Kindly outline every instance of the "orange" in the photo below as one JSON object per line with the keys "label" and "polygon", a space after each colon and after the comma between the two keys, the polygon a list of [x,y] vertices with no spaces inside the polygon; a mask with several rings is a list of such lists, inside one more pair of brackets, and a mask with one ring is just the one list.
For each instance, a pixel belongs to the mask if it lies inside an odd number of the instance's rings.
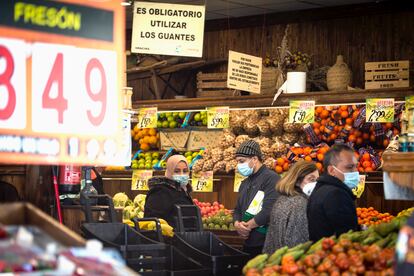
{"label": "orange", "polygon": [[327,152],[329,149],[329,147],[323,147],[319,149],[319,152],[323,154]]}
{"label": "orange", "polygon": [[324,110],[320,113],[320,117],[323,119],[329,118],[328,117],[329,115],[329,111],[328,110]]}
{"label": "orange", "polygon": [[386,123],[385,125],[386,129],[391,129],[393,126],[393,124],[391,123]]}
{"label": "orange", "polygon": [[362,137],[364,140],[368,140],[370,136],[369,135],[368,133],[363,133]]}
{"label": "orange", "polygon": [[356,137],[360,137],[362,134],[362,133],[360,130],[356,130],[354,134],[355,134]]}
{"label": "orange", "polygon": [[143,151],[148,151],[150,148],[150,146],[146,143],[142,143],[140,147]]}
{"label": "orange", "polygon": [[277,158],[277,165],[282,166],[284,165],[285,161],[283,158]]}
{"label": "orange", "polygon": [[360,137],[358,137],[356,141],[357,146],[358,145],[361,145],[363,143],[363,139]]}
{"label": "orange", "polygon": [[324,157],[324,154],[320,153],[318,155],[317,153],[317,158],[319,161],[323,161]]}
{"label": "orange", "polygon": [[347,118],[345,122],[346,122],[347,125],[352,125],[353,123],[353,119],[351,118]]}
{"label": "orange", "polygon": [[138,132],[138,136],[139,138],[143,138],[145,136],[145,132],[143,130],[139,130]]}
{"label": "orange", "polygon": [[146,129],[142,129],[142,134],[143,132],[142,136],[144,136],[148,135],[149,131],[149,129],[145,128]]}
{"label": "orange", "polygon": [[308,162],[312,161],[312,159],[308,154],[307,156],[305,156],[304,160],[306,161],[310,161]]}
{"label": "orange", "polygon": [[304,154],[306,155],[310,155],[312,151],[312,148],[308,147],[305,147],[304,150]]}
{"label": "orange", "polygon": [[342,105],[341,107],[340,105],[340,110],[343,111],[347,111],[348,110],[348,106],[344,105]]}
{"label": "orange", "polygon": [[353,134],[352,134],[348,136],[348,141],[351,142],[355,142],[356,140],[356,136]]}
{"label": "orange", "polygon": [[284,162],[283,169],[285,171],[287,171],[289,168],[289,164],[287,161],[285,164]]}
{"label": "orange", "polygon": [[330,138],[331,141],[333,141],[337,138],[337,134],[333,133],[332,133],[329,138]]}
{"label": "orange", "polygon": [[314,122],[313,124],[313,128],[319,128],[320,127],[320,123],[318,122]]}
{"label": "orange", "polygon": [[326,126],[327,122],[328,121],[324,119],[322,120],[321,121],[321,125]]}
{"label": "orange", "polygon": [[140,138],[138,134],[135,134],[134,139],[134,140],[138,141]]}
{"label": "orange", "polygon": [[149,144],[154,145],[157,143],[157,139],[156,136],[150,136],[148,140],[149,140]]}
{"label": "orange", "polygon": [[280,174],[283,173],[283,168],[281,166],[277,165],[275,168],[276,173]]}
{"label": "orange", "polygon": [[149,144],[150,141],[148,140],[150,140],[150,136],[145,136],[143,139],[143,143]]}
{"label": "orange", "polygon": [[374,136],[373,133],[370,137],[370,141],[373,142],[377,141],[376,140],[375,134]]}
{"label": "orange", "polygon": [[317,167],[319,171],[321,171],[323,167],[321,163],[319,162],[316,163],[316,167]]}
{"label": "orange", "polygon": [[319,129],[321,131],[319,132],[324,132],[325,128],[325,126],[321,125]]}
{"label": "orange", "polygon": [[365,172],[363,167],[358,167],[358,171],[361,173]]}
{"label": "orange", "polygon": [[355,119],[359,116],[359,111],[356,111],[352,113],[352,118]]}
{"label": "orange", "polygon": [[138,126],[138,124],[136,124],[133,129],[136,133],[137,132],[140,130]]}
{"label": "orange", "polygon": [[369,153],[365,152],[362,157],[362,160],[365,161],[370,161],[371,159],[371,158]]}
{"label": "orange", "polygon": [[345,118],[343,119],[348,118],[349,114],[348,111],[342,111],[340,112],[341,118]]}
{"label": "orange", "polygon": [[366,168],[371,167],[371,165],[372,165],[370,161],[363,161],[362,166],[363,168],[368,169]]}
{"label": "orange", "polygon": [[322,106],[317,106],[315,109],[316,114],[319,114],[324,110]]}
{"label": "orange", "polygon": [[314,128],[314,131],[316,135],[319,135],[320,134],[320,130],[318,128]]}
{"label": "orange", "polygon": [[155,136],[157,133],[155,128],[151,128],[150,130],[149,128],[148,134],[152,136]]}

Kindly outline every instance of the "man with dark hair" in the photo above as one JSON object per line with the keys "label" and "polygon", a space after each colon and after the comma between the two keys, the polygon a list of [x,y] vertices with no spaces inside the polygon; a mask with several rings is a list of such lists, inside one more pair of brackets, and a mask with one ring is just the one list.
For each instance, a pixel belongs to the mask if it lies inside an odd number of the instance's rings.
{"label": "man with dark hair", "polygon": [[309,199],[307,213],[310,240],[317,241],[321,238],[344,233],[350,230],[357,230],[358,228],[356,209],[354,201],[355,197],[352,191],[359,183],[359,174],[357,168],[358,163],[353,149],[344,144],[338,144],[333,146],[325,155],[323,164],[325,174],[318,179],[316,186]]}
{"label": "man with dark hair", "polygon": [[259,144],[253,140],[248,140],[241,144],[236,151],[236,159],[238,163],[237,169],[240,174],[246,177],[242,182],[239,189],[239,196],[233,214],[234,224],[236,229],[240,236],[246,238],[243,249],[247,253],[253,258],[257,255],[262,253],[263,246],[264,244],[271,211],[276,198],[276,194],[275,185],[280,178],[276,173],[263,165],[262,160],[262,153]]}

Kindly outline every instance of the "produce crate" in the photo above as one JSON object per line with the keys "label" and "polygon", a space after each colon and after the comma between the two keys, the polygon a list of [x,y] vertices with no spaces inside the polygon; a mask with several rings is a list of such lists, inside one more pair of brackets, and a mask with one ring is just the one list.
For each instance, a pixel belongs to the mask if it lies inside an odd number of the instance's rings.
{"label": "produce crate", "polygon": [[171,241],[172,245],[206,267],[210,268],[213,275],[241,275],[242,268],[249,258],[249,255],[234,248],[233,248],[222,241],[211,232],[182,232],[180,233],[176,233]]}
{"label": "produce crate", "polygon": [[399,61],[375,62],[369,62],[365,63],[365,89],[395,88],[409,87],[409,60]]}
{"label": "produce crate", "polygon": [[187,149],[187,142],[189,138],[190,134],[190,130],[172,129],[170,130],[164,130],[160,131],[160,138],[161,150],[169,150],[171,147],[179,151],[186,151]]}
{"label": "produce crate", "polygon": [[187,146],[187,150],[191,151],[198,150],[202,148],[210,149],[216,146],[218,141],[220,141],[222,134],[222,130],[217,130],[211,129],[209,130],[192,130],[189,136]]}
{"label": "produce crate", "polygon": [[205,73],[199,72],[197,75],[197,97],[209,97],[232,96],[239,96],[241,92],[234,90],[227,88],[227,73]]}
{"label": "produce crate", "polygon": [[64,246],[85,246],[85,240],[80,237],[80,236],[68,228],[60,224],[54,219],[46,214],[36,207],[29,203],[21,203],[0,204],[0,223],[7,225],[31,225],[36,226],[41,229],[51,237],[60,243]]}

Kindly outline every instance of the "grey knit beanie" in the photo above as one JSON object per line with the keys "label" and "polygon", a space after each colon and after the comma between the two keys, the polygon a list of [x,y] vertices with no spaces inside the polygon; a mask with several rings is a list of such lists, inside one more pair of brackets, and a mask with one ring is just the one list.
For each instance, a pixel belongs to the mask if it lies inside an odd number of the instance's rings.
{"label": "grey knit beanie", "polygon": [[245,157],[250,157],[257,156],[261,161],[262,159],[262,153],[259,144],[253,140],[249,140],[244,142],[239,146],[239,147],[236,152],[236,156]]}

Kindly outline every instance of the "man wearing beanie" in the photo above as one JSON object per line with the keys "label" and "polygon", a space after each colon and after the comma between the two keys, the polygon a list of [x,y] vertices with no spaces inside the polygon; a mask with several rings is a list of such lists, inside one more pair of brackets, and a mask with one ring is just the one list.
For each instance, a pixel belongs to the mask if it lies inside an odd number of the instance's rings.
{"label": "man wearing beanie", "polygon": [[271,211],[277,196],[275,185],[280,178],[276,173],[263,165],[262,160],[262,153],[259,144],[252,140],[248,140],[240,145],[236,152],[236,159],[238,163],[237,169],[240,174],[246,177],[242,182],[239,189],[239,195],[233,215],[234,223],[236,229],[239,235],[247,239],[242,250],[254,257],[262,252]]}

